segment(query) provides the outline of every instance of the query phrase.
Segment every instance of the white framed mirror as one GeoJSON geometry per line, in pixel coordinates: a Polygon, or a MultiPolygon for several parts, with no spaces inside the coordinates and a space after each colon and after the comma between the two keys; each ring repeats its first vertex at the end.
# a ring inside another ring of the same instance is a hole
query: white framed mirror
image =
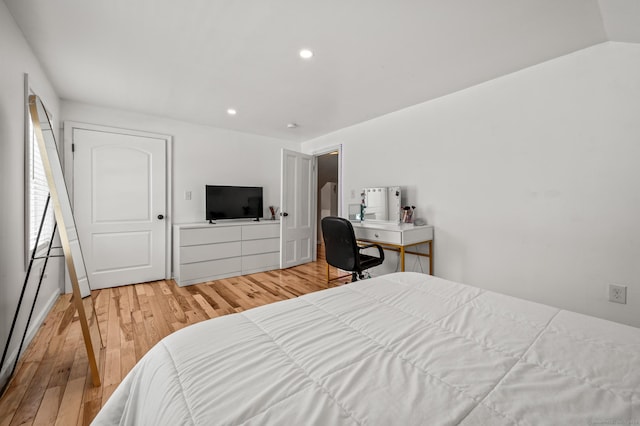
{"type": "Polygon", "coordinates": [[[364,207],[359,215],[358,219],[366,221],[382,221],[396,223],[400,222],[401,218],[401,188],[398,186],[391,186],[389,187],[371,187],[363,188],[361,194],[362,203],[364,207]]]}

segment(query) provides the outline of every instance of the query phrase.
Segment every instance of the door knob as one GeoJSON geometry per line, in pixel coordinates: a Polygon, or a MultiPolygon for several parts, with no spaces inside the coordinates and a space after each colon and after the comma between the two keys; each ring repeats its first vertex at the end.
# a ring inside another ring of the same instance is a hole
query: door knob
{"type": "Polygon", "coordinates": [[[156,217],[160,220],[163,220],[164,219],[164,215],[160,214],[156,217]]]}
{"type": "Polygon", "coordinates": [[[281,216],[285,217],[289,215],[288,214],[287,212],[281,212],[280,215],[281,216]]]}

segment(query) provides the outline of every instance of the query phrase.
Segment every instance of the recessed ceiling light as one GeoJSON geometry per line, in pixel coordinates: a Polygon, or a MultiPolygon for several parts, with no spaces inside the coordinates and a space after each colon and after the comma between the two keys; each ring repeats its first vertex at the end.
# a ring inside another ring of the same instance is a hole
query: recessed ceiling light
{"type": "Polygon", "coordinates": [[[298,124],[294,123],[288,123],[286,128],[293,129],[298,127],[298,124]]]}
{"type": "Polygon", "coordinates": [[[299,53],[300,57],[304,59],[309,59],[313,56],[313,52],[311,50],[307,49],[301,49],[299,53]]]}
{"type": "Polygon", "coordinates": [[[234,109],[232,108],[228,108],[230,109],[227,109],[227,113],[230,115],[236,115],[237,113],[238,112],[234,109]]]}

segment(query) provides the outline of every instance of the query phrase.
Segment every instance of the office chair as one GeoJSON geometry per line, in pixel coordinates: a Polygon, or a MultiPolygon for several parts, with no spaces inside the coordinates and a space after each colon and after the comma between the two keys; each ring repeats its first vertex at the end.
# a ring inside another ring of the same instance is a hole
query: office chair
{"type": "Polygon", "coordinates": [[[330,216],[322,219],[321,224],[323,237],[325,245],[325,256],[328,264],[343,270],[352,272],[352,282],[356,281],[364,277],[363,271],[375,266],[382,264],[384,260],[384,253],[382,247],[377,244],[370,244],[363,246],[358,246],[352,224],[347,220],[343,218],[330,216]],[[361,250],[372,247],[376,247],[379,253],[378,257],[368,255],[361,253],[361,250]]]}

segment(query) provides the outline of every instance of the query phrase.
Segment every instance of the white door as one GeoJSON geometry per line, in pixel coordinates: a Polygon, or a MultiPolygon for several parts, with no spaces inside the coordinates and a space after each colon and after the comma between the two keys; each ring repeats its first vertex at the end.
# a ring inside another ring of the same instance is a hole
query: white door
{"type": "Polygon", "coordinates": [[[72,131],[73,149],[73,179],[74,211],[91,287],[97,289],[162,279],[166,278],[166,247],[167,229],[166,210],[167,138],[157,135],[147,135],[137,132],[126,133],[119,129],[100,128],[100,130],[74,127],[72,131]]]}
{"type": "Polygon", "coordinates": [[[315,192],[313,191],[315,179],[314,164],[314,157],[300,153],[282,149],[281,201],[281,258],[280,265],[282,269],[313,261],[315,210],[315,192]]]}

